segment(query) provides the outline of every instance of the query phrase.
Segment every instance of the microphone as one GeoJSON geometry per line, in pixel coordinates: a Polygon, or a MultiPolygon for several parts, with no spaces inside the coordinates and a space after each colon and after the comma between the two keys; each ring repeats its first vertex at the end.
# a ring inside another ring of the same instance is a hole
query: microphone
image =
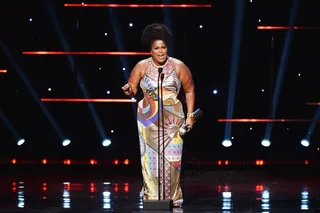
{"type": "Polygon", "coordinates": [[[164,74],[162,72],[160,78],[161,82],[163,82],[164,76],[164,74]]]}
{"type": "MultiPolygon", "coordinates": [[[[179,133],[181,137],[182,136],[184,135],[191,130],[189,125],[185,125],[183,126],[179,129],[179,133]]],[[[194,111],[194,122],[198,121],[203,115],[203,111],[200,109],[198,109],[194,111]]]]}

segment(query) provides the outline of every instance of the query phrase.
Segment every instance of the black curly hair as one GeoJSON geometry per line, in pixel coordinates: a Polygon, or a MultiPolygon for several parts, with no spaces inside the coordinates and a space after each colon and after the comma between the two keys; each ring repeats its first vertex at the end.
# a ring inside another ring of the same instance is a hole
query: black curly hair
{"type": "Polygon", "coordinates": [[[168,27],[163,24],[159,23],[154,23],[145,27],[142,34],[141,40],[143,44],[148,45],[151,49],[152,43],[156,40],[160,40],[164,41],[168,46],[169,39],[172,37],[172,33],[171,31],[168,27]]]}

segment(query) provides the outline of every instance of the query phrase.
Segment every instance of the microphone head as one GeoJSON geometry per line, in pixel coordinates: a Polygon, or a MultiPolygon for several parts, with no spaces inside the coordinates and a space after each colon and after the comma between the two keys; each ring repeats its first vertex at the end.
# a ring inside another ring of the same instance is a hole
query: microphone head
{"type": "Polygon", "coordinates": [[[161,79],[162,82],[164,78],[164,73],[161,73],[161,77],[160,75],[161,79]]]}
{"type": "Polygon", "coordinates": [[[164,68],[159,67],[161,68],[158,68],[158,72],[159,74],[162,73],[163,69],[164,68]]]}

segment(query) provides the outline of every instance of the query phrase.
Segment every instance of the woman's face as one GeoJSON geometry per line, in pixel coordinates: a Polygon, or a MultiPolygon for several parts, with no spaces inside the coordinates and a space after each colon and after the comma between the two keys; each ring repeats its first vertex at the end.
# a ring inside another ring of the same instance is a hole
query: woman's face
{"type": "Polygon", "coordinates": [[[167,57],[167,47],[165,43],[161,40],[155,40],[152,45],[151,50],[151,55],[155,64],[159,66],[164,65],[166,63],[167,57]]]}

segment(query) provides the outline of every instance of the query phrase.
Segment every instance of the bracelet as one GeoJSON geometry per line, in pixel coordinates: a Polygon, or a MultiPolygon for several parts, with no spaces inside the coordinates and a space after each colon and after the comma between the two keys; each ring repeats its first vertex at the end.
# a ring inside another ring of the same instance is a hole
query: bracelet
{"type": "Polygon", "coordinates": [[[190,113],[187,113],[187,117],[190,118],[194,118],[194,112],[190,113]]]}

